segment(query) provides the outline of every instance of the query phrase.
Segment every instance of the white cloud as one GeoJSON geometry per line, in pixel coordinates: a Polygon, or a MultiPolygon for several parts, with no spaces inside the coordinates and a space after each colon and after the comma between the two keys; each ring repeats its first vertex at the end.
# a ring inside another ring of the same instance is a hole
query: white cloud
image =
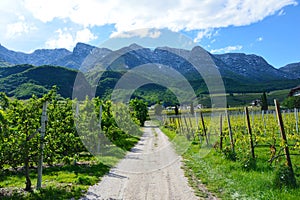
{"type": "MultiPolygon", "coordinates": [[[[49,22],[56,18],[61,19],[68,19],[77,24],[83,25],[85,27],[99,25],[114,24],[118,34],[126,31],[145,28],[145,27],[158,29],[167,28],[174,31],[185,30],[202,30],[232,26],[238,26],[247,25],[261,20],[268,16],[273,15],[288,5],[297,5],[297,0],[270,0],[266,1],[256,0],[246,0],[242,1],[234,0],[207,0],[203,1],[195,0],[173,0],[155,1],[117,0],[98,1],[96,0],[87,0],[83,1],[79,0],[24,0],[25,7],[31,12],[33,16],[43,22],[49,22]]],[[[202,36],[200,32],[197,40],[200,40],[202,36]]]]}
{"type": "Polygon", "coordinates": [[[46,43],[46,47],[51,49],[55,48],[59,48],[63,47],[69,49],[70,49],[74,46],[74,42],[73,37],[66,29],[62,30],[63,29],[59,29],[55,32],[59,35],[56,38],[52,38],[47,41],[46,43]]]}
{"type": "Polygon", "coordinates": [[[213,29],[207,29],[199,31],[195,39],[194,40],[195,44],[196,43],[200,42],[204,37],[211,39],[210,38],[217,35],[218,33],[218,31],[214,31],[213,29]]]}
{"type": "Polygon", "coordinates": [[[85,29],[78,31],[76,34],[75,42],[88,42],[92,40],[97,39],[97,35],[96,37],[88,28],[85,28],[85,29]]]}
{"type": "Polygon", "coordinates": [[[259,37],[255,40],[259,42],[263,41],[263,37],[259,37]]]}
{"type": "Polygon", "coordinates": [[[20,36],[25,33],[29,33],[31,31],[37,30],[37,27],[35,25],[27,23],[24,16],[20,15],[18,18],[19,21],[17,22],[11,23],[6,25],[6,37],[9,38],[14,38],[20,36]]]}
{"type": "Polygon", "coordinates": [[[278,16],[282,16],[286,14],[284,10],[285,9],[283,9],[279,11],[278,16]]]}
{"type": "Polygon", "coordinates": [[[241,50],[243,47],[244,46],[239,45],[235,45],[237,46],[229,46],[222,48],[218,49],[214,49],[209,52],[213,54],[229,53],[229,52],[241,50]]]}
{"type": "Polygon", "coordinates": [[[154,39],[159,37],[161,34],[162,33],[158,30],[154,30],[145,28],[146,29],[139,29],[130,31],[126,31],[119,33],[121,32],[113,32],[110,36],[110,38],[125,38],[138,37],[143,38],[147,37],[152,38],[154,39]]]}
{"type": "Polygon", "coordinates": [[[86,28],[78,31],[77,30],[76,34],[72,35],[72,30],[68,29],[69,28],[66,28],[62,29],[58,29],[56,32],[57,36],[46,41],[46,47],[51,49],[56,48],[65,48],[71,50],[77,44],[75,43],[82,42],[87,43],[97,38],[96,36],[92,34],[90,30],[86,28]]]}

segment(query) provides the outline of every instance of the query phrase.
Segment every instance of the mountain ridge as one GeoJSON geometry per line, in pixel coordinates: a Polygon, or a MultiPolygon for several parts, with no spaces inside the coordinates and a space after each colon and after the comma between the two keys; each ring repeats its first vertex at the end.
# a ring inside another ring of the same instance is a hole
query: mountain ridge
{"type": "MultiPolygon", "coordinates": [[[[84,72],[91,70],[96,66],[100,67],[100,69],[115,69],[126,70],[138,65],[139,64],[144,64],[148,62],[159,63],[169,65],[181,72],[188,71],[188,70],[193,71],[189,65],[184,59],[180,58],[180,55],[185,55],[182,57],[191,57],[193,53],[193,49],[191,50],[179,49],[167,47],[158,47],[153,50],[146,48],[134,43],[127,47],[124,47],[115,51],[105,48],[100,48],[84,43],[77,43],[72,52],[64,48],[56,49],[38,49],[29,54],[13,51],[6,48],[0,44],[0,66],[24,64],[30,64],[36,66],[48,65],[59,66],[80,70],[84,72]]],[[[289,71],[290,68],[284,67],[277,69],[268,63],[263,57],[253,54],[237,53],[211,54],[206,51],[211,57],[217,67],[220,71],[222,75],[227,76],[231,73],[230,78],[234,75],[243,77],[246,79],[258,81],[264,80],[287,79],[293,79],[300,78],[300,73],[295,73],[295,71],[289,71]]],[[[193,48],[202,48],[197,46],[193,48]]]]}
{"type": "Polygon", "coordinates": [[[282,71],[287,72],[293,74],[298,77],[300,77],[300,62],[296,62],[298,63],[291,63],[284,66],[280,68],[278,68],[282,71]]]}
{"type": "MultiPolygon", "coordinates": [[[[39,49],[30,54],[12,51],[0,45],[0,80],[1,84],[0,91],[19,98],[26,98],[33,94],[39,95],[50,89],[54,85],[59,85],[62,96],[71,98],[76,74],[80,73],[83,81],[88,81],[92,87],[96,87],[96,95],[103,96],[108,96],[121,76],[129,70],[139,66],[152,64],[154,70],[160,70],[159,73],[164,74],[168,73],[169,68],[173,68],[187,79],[198,95],[207,94],[207,88],[204,80],[195,68],[193,64],[200,66],[201,70],[210,70],[205,67],[207,64],[218,69],[222,77],[225,87],[227,93],[238,93],[270,91],[294,87],[300,83],[299,79],[300,75],[297,71],[299,63],[293,64],[282,69],[276,69],[266,61],[263,57],[253,54],[248,55],[244,53],[211,54],[199,46],[197,46],[190,50],[181,49],[166,47],[158,47],[154,49],[146,48],[136,44],[133,44],[114,51],[106,48],[100,48],[84,43],[77,43],[72,52],[65,49],[39,49]],[[103,75],[103,70],[108,72],[103,75]]],[[[176,80],[172,80],[172,74],[168,74],[173,85],[180,84],[176,80]]],[[[158,86],[147,86],[147,90],[156,88],[158,86]]]]}

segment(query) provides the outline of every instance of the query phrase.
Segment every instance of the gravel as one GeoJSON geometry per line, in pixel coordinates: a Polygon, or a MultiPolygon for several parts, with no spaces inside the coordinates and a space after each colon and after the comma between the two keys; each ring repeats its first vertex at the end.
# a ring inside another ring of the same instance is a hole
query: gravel
{"type": "Polygon", "coordinates": [[[98,184],[91,186],[85,196],[81,198],[82,200],[103,199],[122,199],[126,200],[143,199],[170,199],[187,200],[200,199],[195,196],[193,189],[188,186],[188,182],[181,167],[181,157],[177,155],[167,137],[163,134],[159,128],[150,126],[148,122],[144,128],[144,133],[139,142],[125,157],[124,159],[120,161],[116,167],[112,168],[108,174],[104,176],[98,184]]]}

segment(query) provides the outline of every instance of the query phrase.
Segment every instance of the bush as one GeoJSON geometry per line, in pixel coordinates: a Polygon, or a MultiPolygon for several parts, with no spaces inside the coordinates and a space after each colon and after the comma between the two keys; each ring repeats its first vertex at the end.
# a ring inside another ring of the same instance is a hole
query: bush
{"type": "Polygon", "coordinates": [[[235,152],[230,149],[232,148],[226,147],[223,151],[223,153],[226,159],[233,161],[236,161],[237,157],[236,153],[235,152]]]}
{"type": "Polygon", "coordinates": [[[275,172],[274,182],[274,186],[277,188],[281,188],[285,186],[293,188],[297,187],[296,186],[296,181],[294,175],[290,169],[290,168],[284,165],[282,165],[278,167],[275,172]]]}
{"type": "Polygon", "coordinates": [[[241,164],[242,162],[242,168],[247,171],[253,170],[256,169],[256,160],[254,158],[250,157],[247,157],[249,158],[244,158],[246,159],[242,160],[241,164]]]}
{"type": "Polygon", "coordinates": [[[287,108],[290,109],[296,108],[300,108],[300,97],[296,96],[298,97],[294,96],[292,96],[287,98],[283,101],[282,105],[287,108]]]}
{"type": "Polygon", "coordinates": [[[92,185],[92,181],[89,177],[79,176],[76,182],[83,185],[92,185]]]}

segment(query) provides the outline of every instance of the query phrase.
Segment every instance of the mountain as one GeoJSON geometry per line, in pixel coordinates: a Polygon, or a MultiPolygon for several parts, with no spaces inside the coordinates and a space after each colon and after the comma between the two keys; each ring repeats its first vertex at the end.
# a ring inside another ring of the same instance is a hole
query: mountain
{"type": "Polygon", "coordinates": [[[37,66],[46,65],[52,65],[55,61],[60,59],[66,56],[71,54],[71,52],[65,49],[39,49],[30,54],[23,53],[21,52],[17,52],[10,50],[9,50],[0,44],[0,60],[11,64],[12,65],[25,64],[29,64],[37,66]]]}
{"type": "Polygon", "coordinates": [[[104,56],[111,52],[111,50],[104,48],[98,48],[87,44],[81,43],[77,43],[72,52],[62,48],[58,49],[40,49],[36,50],[32,53],[28,54],[20,52],[13,51],[6,48],[0,44],[0,66],[2,66],[1,63],[4,62],[8,63],[11,65],[28,64],[36,66],[49,65],[57,66],[61,66],[73,69],[77,69],[77,70],[81,68],[86,58],[92,59],[93,56],[99,58],[104,56]]]}
{"type": "MultiPolygon", "coordinates": [[[[299,79],[300,75],[297,69],[300,63],[291,64],[279,69],[274,68],[262,57],[254,54],[249,55],[241,53],[211,54],[202,48],[197,46],[190,50],[179,49],[167,47],[158,47],[154,49],[146,48],[135,44],[113,51],[109,49],[96,47],[82,43],[77,43],[72,52],[65,49],[40,49],[29,54],[10,50],[0,45],[0,91],[3,91],[12,96],[20,98],[26,98],[33,94],[41,95],[52,87],[52,85],[58,85],[60,94],[64,97],[72,97],[72,89],[76,75],[82,76],[83,85],[87,84],[86,79],[94,87],[96,87],[96,95],[103,96],[108,96],[120,78],[129,70],[139,66],[147,65],[151,64],[151,69],[145,73],[150,77],[157,76],[157,69],[162,77],[167,75],[169,81],[172,86],[176,87],[181,84],[180,80],[176,77],[175,70],[185,77],[194,89],[198,95],[208,93],[206,83],[201,75],[209,73],[212,68],[217,68],[221,75],[227,92],[232,93],[259,92],[290,88],[300,84],[299,79]],[[201,72],[200,75],[193,65],[198,66],[201,72]]],[[[158,87],[156,84],[142,88],[139,92],[141,94],[152,89],[156,91],[158,87]]]]}
{"type": "Polygon", "coordinates": [[[248,55],[241,53],[231,53],[215,55],[209,53],[202,49],[203,55],[197,55],[195,49],[202,47],[196,47],[191,50],[176,49],[167,47],[159,47],[152,50],[148,48],[144,48],[135,44],[134,44],[116,51],[112,51],[99,59],[95,59],[87,70],[93,69],[93,66],[98,66],[98,70],[103,70],[107,69],[111,70],[124,71],[149,63],[154,63],[157,65],[163,65],[171,67],[190,78],[196,75],[197,71],[189,61],[196,57],[201,58],[198,65],[200,65],[206,57],[211,56],[211,60],[219,70],[223,78],[230,78],[241,81],[262,82],[275,80],[296,79],[297,77],[293,74],[279,70],[270,65],[263,57],[255,55],[248,55]]]}
{"type": "MultiPolygon", "coordinates": [[[[0,66],[5,66],[23,64],[28,64],[36,66],[48,65],[59,66],[80,70],[84,72],[97,69],[98,71],[107,69],[112,70],[118,70],[125,71],[144,64],[150,63],[154,63],[172,67],[181,73],[193,77],[197,72],[191,64],[186,58],[190,59],[203,56],[195,54],[197,47],[191,50],[178,49],[166,47],[158,47],[154,49],[144,48],[136,44],[133,44],[115,51],[105,48],[100,48],[82,43],[77,43],[72,52],[65,49],[39,49],[30,54],[12,51],[0,45],[0,66]]],[[[280,69],[277,69],[270,65],[265,59],[260,56],[254,55],[248,55],[241,53],[211,54],[203,50],[204,54],[210,55],[212,60],[220,72],[223,78],[228,78],[243,81],[266,81],[288,79],[295,79],[300,77],[300,73],[297,68],[300,64],[296,63],[288,65],[280,69]]]]}
{"type": "Polygon", "coordinates": [[[280,70],[287,73],[291,73],[292,74],[298,78],[300,78],[300,62],[296,63],[292,63],[278,69],[280,70]]]}
{"type": "MultiPolygon", "coordinates": [[[[25,99],[30,98],[34,94],[40,96],[44,94],[55,85],[57,86],[58,92],[62,97],[67,98],[71,98],[73,93],[74,83],[76,78],[81,77],[82,83],[82,88],[89,84],[85,81],[84,75],[80,72],[66,68],[62,67],[49,66],[45,65],[40,67],[36,67],[31,65],[25,64],[27,65],[19,65],[8,67],[0,67],[0,91],[5,93],[9,96],[13,96],[18,98],[25,99]]],[[[90,88],[84,88],[88,90],[90,88]]]]}
{"type": "Polygon", "coordinates": [[[216,58],[221,60],[227,67],[227,69],[231,70],[233,72],[245,77],[249,77],[251,80],[260,81],[266,81],[280,79],[292,79],[297,78],[297,77],[287,72],[284,72],[271,66],[263,57],[255,55],[247,55],[243,53],[228,53],[226,54],[212,55],[216,58]]]}

